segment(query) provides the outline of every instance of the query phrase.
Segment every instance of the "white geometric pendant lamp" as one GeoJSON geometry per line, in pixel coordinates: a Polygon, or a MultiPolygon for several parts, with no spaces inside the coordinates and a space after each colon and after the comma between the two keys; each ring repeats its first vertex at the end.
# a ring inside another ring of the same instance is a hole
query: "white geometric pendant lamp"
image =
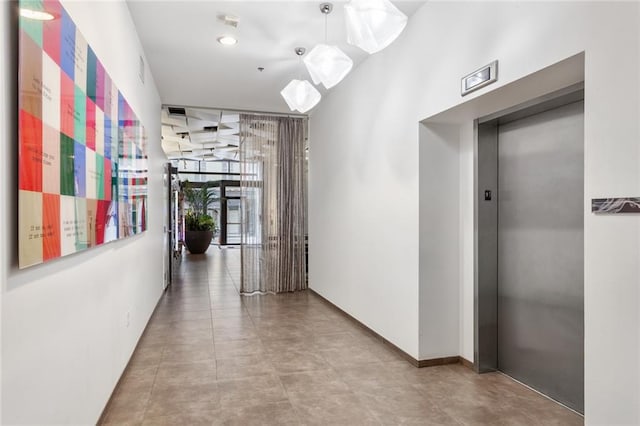
{"type": "Polygon", "coordinates": [[[325,16],[325,43],[316,45],[303,60],[315,84],[321,83],[328,89],[334,86],[338,83],[349,73],[353,66],[353,61],[343,52],[337,46],[333,46],[326,44],[327,33],[326,35],[327,16],[332,10],[332,5],[329,3],[321,3],[320,10],[325,16]]]}
{"type": "MultiPolygon", "coordinates": [[[[291,111],[297,110],[301,113],[305,113],[316,105],[321,99],[321,95],[318,91],[309,81],[294,79],[280,92],[291,111]]],[[[299,56],[303,56],[305,49],[300,47],[295,49],[295,53],[299,56]]]]}
{"type": "Polygon", "coordinates": [[[347,29],[347,39],[350,44],[357,46],[370,54],[375,53],[383,49],[393,42],[403,31],[407,23],[407,17],[388,0],[351,0],[345,7],[344,5],[347,29]]]}
{"type": "Polygon", "coordinates": [[[338,83],[349,73],[353,66],[353,61],[343,52],[336,46],[332,46],[325,44],[318,44],[312,50],[303,60],[315,84],[321,83],[328,89],[334,86],[338,83]]]}
{"type": "Polygon", "coordinates": [[[309,81],[305,80],[299,80],[293,79],[281,92],[281,94],[287,104],[292,111],[297,110],[303,114],[315,106],[321,99],[321,95],[309,81]]]}

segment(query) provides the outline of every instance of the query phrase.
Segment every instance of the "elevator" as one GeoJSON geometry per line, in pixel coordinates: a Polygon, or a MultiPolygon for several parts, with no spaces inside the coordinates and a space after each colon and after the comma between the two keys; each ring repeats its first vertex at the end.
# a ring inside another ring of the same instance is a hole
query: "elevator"
{"type": "Polygon", "coordinates": [[[475,365],[479,372],[498,370],[580,413],[584,412],[584,172],[584,96],[582,88],[573,87],[528,104],[477,121],[476,174],[476,194],[475,365]]]}

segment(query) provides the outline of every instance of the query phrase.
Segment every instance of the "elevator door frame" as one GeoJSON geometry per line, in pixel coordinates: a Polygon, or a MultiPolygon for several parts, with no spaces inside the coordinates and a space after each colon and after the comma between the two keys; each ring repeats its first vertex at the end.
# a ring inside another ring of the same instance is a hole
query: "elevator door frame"
{"type": "Polygon", "coordinates": [[[498,232],[497,203],[485,204],[485,195],[495,199],[498,193],[497,150],[498,126],[503,124],[573,103],[584,99],[584,83],[579,83],[494,114],[475,120],[474,164],[475,170],[474,185],[474,368],[479,373],[498,371],[498,278],[498,232]],[[488,164],[488,167],[481,167],[481,164],[488,164]],[[486,195],[487,190],[492,192],[486,195]]]}

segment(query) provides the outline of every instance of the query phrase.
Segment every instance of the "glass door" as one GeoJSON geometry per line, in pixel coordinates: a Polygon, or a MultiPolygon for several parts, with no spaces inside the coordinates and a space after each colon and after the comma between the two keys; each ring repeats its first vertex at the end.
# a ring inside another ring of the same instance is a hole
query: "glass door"
{"type": "Polygon", "coordinates": [[[226,235],[227,239],[225,244],[231,245],[235,245],[240,244],[241,240],[241,226],[240,203],[240,198],[231,198],[227,200],[227,212],[226,235]]]}
{"type": "Polygon", "coordinates": [[[241,221],[240,200],[241,198],[240,185],[239,181],[224,180],[220,182],[220,204],[219,227],[220,232],[219,241],[220,245],[237,245],[241,244],[241,221]]]}

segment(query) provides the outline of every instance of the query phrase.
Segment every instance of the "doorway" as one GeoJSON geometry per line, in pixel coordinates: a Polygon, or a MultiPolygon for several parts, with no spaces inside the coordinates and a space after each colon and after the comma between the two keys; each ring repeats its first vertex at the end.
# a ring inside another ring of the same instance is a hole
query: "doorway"
{"type": "Polygon", "coordinates": [[[584,98],[583,89],[557,94],[540,103],[478,120],[477,127],[477,173],[476,328],[475,363],[479,372],[498,370],[579,412],[584,411],[584,174],[584,98]]]}
{"type": "Polygon", "coordinates": [[[181,247],[179,243],[179,235],[180,223],[178,214],[179,210],[179,198],[180,186],[178,174],[178,170],[169,163],[164,163],[164,193],[165,209],[163,218],[164,226],[163,225],[164,232],[163,255],[164,275],[163,288],[165,289],[171,285],[180,257],[180,253],[181,247]]]}
{"type": "Polygon", "coordinates": [[[212,183],[212,188],[219,188],[219,205],[217,221],[219,224],[219,246],[240,245],[241,227],[241,217],[240,213],[241,193],[241,186],[239,180],[220,180],[212,183]]]}

